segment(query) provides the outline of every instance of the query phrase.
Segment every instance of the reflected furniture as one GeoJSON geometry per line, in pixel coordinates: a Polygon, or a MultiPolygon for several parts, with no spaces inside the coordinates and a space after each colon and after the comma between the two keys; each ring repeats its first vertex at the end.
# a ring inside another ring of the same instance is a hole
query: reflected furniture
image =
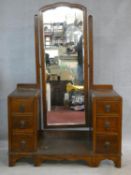
{"type": "Polygon", "coordinates": [[[95,167],[99,165],[102,160],[108,159],[113,161],[116,167],[121,167],[122,117],[122,97],[114,90],[112,85],[95,85],[93,77],[94,72],[93,65],[93,17],[87,13],[87,11],[85,7],[79,4],[75,4],[64,2],[44,6],[40,9],[38,15],[35,15],[35,31],[36,65],[36,84],[18,84],[15,90],[8,97],[8,112],[9,134],[9,166],[13,166],[20,158],[29,158],[33,160],[35,166],[39,166],[43,162],[47,160],[67,160],[74,161],[81,160],[86,162],[90,166],[95,167]],[[74,35],[75,32],[83,36],[82,43],[82,53],[80,53],[83,57],[83,73],[82,77],[84,81],[79,82],[79,77],[77,76],[78,60],[79,53],[76,52],[79,40],[74,35]],[[61,11],[62,20],[57,21],[53,16],[58,16],[61,11]],[[70,34],[73,25],[73,40],[70,34]],[[51,22],[48,17],[48,16],[53,14],[51,22]],[[64,12],[64,8],[70,15],[70,19],[67,13],[64,12]]]}

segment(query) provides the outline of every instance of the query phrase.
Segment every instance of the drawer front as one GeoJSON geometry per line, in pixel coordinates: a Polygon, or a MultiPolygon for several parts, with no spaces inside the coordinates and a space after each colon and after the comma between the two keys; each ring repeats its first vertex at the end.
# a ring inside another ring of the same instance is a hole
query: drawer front
{"type": "Polygon", "coordinates": [[[120,114],[120,102],[118,101],[108,101],[100,100],[96,102],[96,115],[107,115],[111,114],[116,115],[120,114]]]}
{"type": "Polygon", "coordinates": [[[34,124],[33,120],[33,116],[30,115],[29,117],[29,115],[19,116],[16,115],[12,117],[12,124],[13,130],[20,132],[19,131],[25,132],[29,131],[33,131],[34,124]]]}
{"type": "Polygon", "coordinates": [[[96,132],[118,132],[119,130],[120,121],[118,117],[96,117],[96,132]]]}
{"type": "Polygon", "coordinates": [[[34,139],[33,135],[29,134],[25,135],[18,134],[14,134],[12,137],[11,146],[11,151],[18,152],[30,152],[35,150],[35,146],[34,139]]]}
{"type": "Polygon", "coordinates": [[[118,140],[118,136],[114,135],[97,135],[96,140],[96,153],[112,154],[120,152],[119,151],[118,140]]]}
{"type": "Polygon", "coordinates": [[[33,111],[33,99],[25,98],[18,98],[20,99],[13,98],[11,102],[11,110],[13,113],[18,112],[18,113],[31,112],[33,111]]]}

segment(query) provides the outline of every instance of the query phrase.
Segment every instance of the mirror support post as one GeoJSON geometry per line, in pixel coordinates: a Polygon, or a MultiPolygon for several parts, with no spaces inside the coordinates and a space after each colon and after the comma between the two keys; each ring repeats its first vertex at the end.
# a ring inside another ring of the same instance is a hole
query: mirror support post
{"type": "Polygon", "coordinates": [[[89,79],[89,88],[90,90],[93,86],[94,81],[93,78],[94,77],[93,72],[94,72],[93,69],[93,56],[94,58],[93,53],[93,16],[91,15],[89,15],[88,19],[89,33],[89,66],[90,64],[89,69],[89,76],[90,74],[89,79]]]}
{"type": "Polygon", "coordinates": [[[34,39],[35,37],[35,50],[36,64],[36,82],[38,87],[40,87],[40,71],[39,56],[39,39],[38,32],[39,34],[38,29],[38,15],[35,15],[34,18],[35,27],[34,31],[35,29],[35,34],[33,35],[35,35],[34,39]]]}

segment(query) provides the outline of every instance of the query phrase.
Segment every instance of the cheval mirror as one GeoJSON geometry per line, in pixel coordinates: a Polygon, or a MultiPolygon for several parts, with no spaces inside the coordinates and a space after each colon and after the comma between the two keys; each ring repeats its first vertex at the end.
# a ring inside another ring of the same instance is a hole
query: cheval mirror
{"type": "Polygon", "coordinates": [[[39,10],[39,16],[35,15],[35,31],[36,47],[37,83],[42,89],[43,115],[44,127],[76,127],[80,126],[83,127],[87,126],[89,121],[88,110],[88,103],[89,81],[92,81],[88,73],[92,71],[92,64],[89,71],[88,66],[89,68],[88,61],[89,51],[92,56],[91,51],[88,47],[89,39],[91,47],[92,27],[92,16],[89,16],[89,23],[87,17],[87,11],[85,7],[81,5],[68,3],[57,3],[45,6],[39,10]],[[91,34],[88,40],[87,39],[88,32],[91,34]],[[90,27],[86,28],[90,23],[90,27]]]}
{"type": "Polygon", "coordinates": [[[85,160],[89,166],[98,166],[101,161],[107,159],[112,160],[115,164],[116,167],[121,167],[121,141],[122,133],[121,129],[122,125],[122,98],[113,89],[113,85],[94,85],[93,80],[93,33],[92,16],[88,15],[85,7],[81,5],[68,3],[56,3],[44,7],[39,10],[39,14],[35,16],[35,37],[36,59],[36,70],[37,84],[17,84],[16,90],[11,93],[8,98],[8,106],[9,136],[9,165],[13,166],[18,159],[25,157],[30,157],[34,161],[34,165],[39,166],[44,160],[85,160]]]}

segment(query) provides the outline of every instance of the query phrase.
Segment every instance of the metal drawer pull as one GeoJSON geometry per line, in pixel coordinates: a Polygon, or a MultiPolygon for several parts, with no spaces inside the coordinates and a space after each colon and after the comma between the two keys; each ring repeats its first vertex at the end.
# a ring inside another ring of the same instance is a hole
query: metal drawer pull
{"type": "Polygon", "coordinates": [[[109,148],[111,145],[112,144],[108,141],[107,140],[104,144],[105,149],[109,149],[109,148]]]}
{"type": "Polygon", "coordinates": [[[105,129],[109,129],[110,127],[110,122],[109,121],[105,121],[104,126],[105,129]]]}
{"type": "Polygon", "coordinates": [[[20,123],[20,128],[26,128],[27,122],[25,120],[21,120],[20,123]]]}
{"type": "Polygon", "coordinates": [[[111,105],[108,105],[108,104],[104,106],[105,113],[106,112],[110,112],[111,110],[111,105]]]}
{"type": "Polygon", "coordinates": [[[24,104],[20,104],[19,108],[19,112],[25,112],[25,105],[24,104]]]}
{"type": "Polygon", "coordinates": [[[20,147],[23,151],[26,147],[26,143],[28,143],[24,140],[23,139],[20,143],[20,147]]]}

